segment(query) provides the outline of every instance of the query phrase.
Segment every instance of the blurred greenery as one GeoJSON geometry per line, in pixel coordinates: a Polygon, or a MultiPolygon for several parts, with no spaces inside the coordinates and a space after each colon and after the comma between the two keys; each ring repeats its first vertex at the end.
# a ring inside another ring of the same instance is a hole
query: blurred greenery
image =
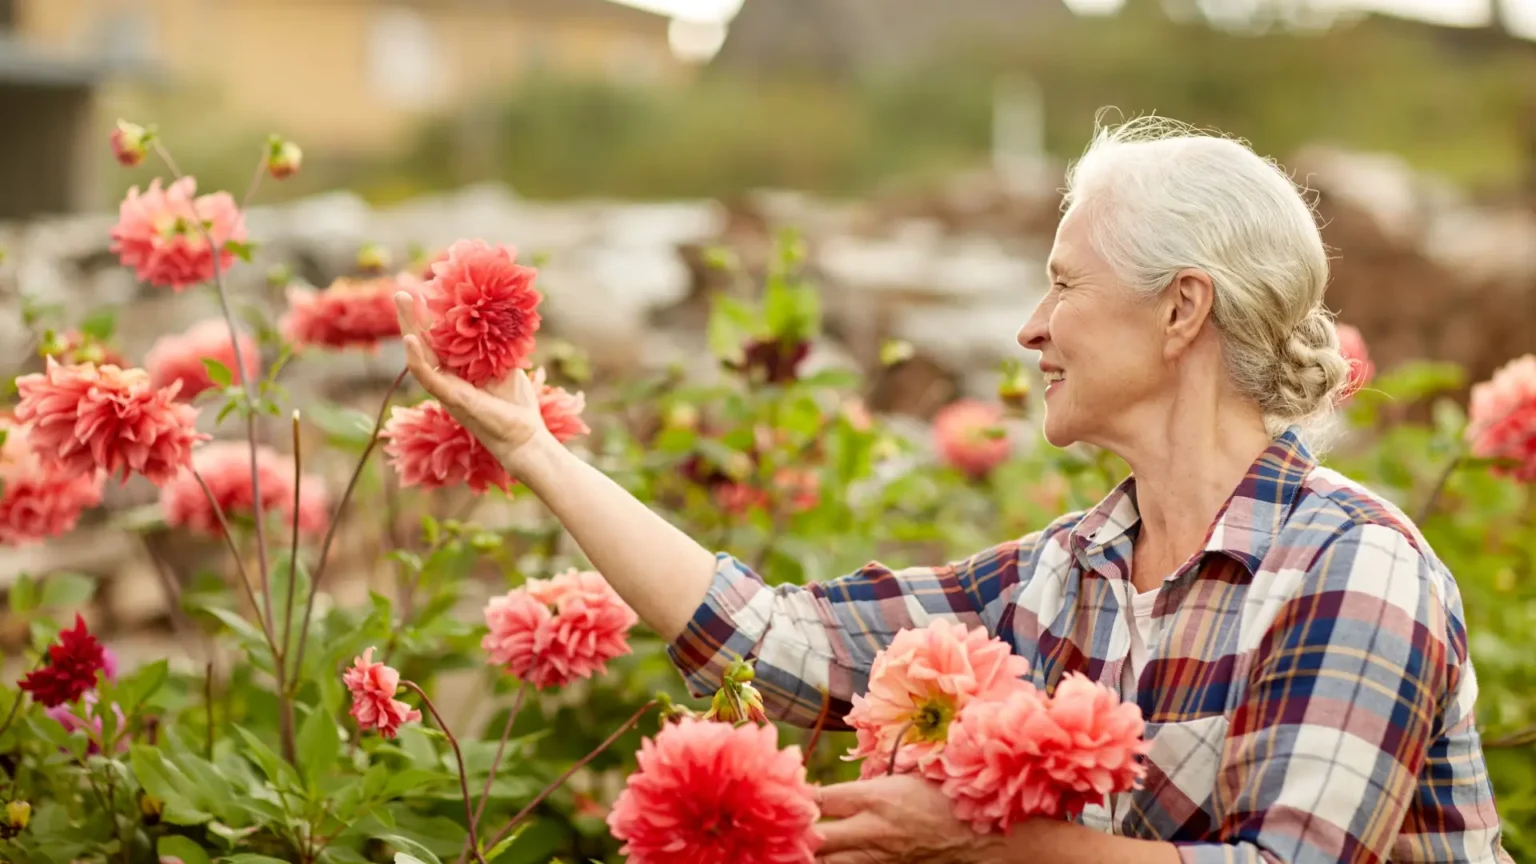
{"type": "MultiPolygon", "coordinates": [[[[1059,158],[1080,153],[1098,109],[1111,105],[1129,114],[1158,113],[1240,135],[1282,160],[1306,143],[1319,141],[1399,153],[1416,166],[1477,187],[1507,187],[1525,180],[1536,144],[1536,45],[1485,31],[1460,31],[1376,16],[1324,29],[1237,33],[1157,17],[1078,18],[1003,44],[961,45],[913,68],[846,79],[792,72],[751,75],[707,67],[696,81],[674,89],[534,74],[496,98],[466,109],[473,119],[445,114],[426,120],[403,152],[376,161],[311,151],[305,173],[271,194],[294,195],[345,185],[383,203],[479,179],[499,178],[532,198],[728,196],[759,186],[791,187],[835,194],[860,194],[894,183],[921,183],[988,159],[995,86],[1000,77],[1022,73],[1038,83],[1045,101],[1048,149],[1059,158]],[[464,148],[465,128],[483,137],[464,148]],[[476,155],[488,143],[491,160],[476,155]]],[[[212,185],[243,189],[252,153],[219,141],[252,141],[252,130],[209,130],[184,160],[212,185]]],[[[176,96],[190,118],[214,96],[176,96]]],[[[151,105],[154,115],[171,122],[167,106],[151,105]]]]}

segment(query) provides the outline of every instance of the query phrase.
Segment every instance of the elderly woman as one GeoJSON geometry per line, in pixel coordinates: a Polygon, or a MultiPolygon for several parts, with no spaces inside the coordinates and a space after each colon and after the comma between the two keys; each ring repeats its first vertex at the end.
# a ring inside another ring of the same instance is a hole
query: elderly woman
{"type": "Polygon", "coordinates": [[[899,775],[821,789],[825,862],[1312,862],[1507,861],[1473,712],[1477,692],[1457,585],[1409,519],[1395,506],[1317,462],[1302,433],[1326,417],[1349,371],[1323,300],[1329,261],[1312,211],[1286,174],[1241,144],[1166,121],[1143,120],[1100,131],[1068,177],[1065,210],[1049,260],[1050,289],[1017,333],[1046,377],[1044,435],[1056,447],[1085,442],[1122,456],[1134,472],[1097,506],[955,563],[895,571],[875,564],[824,585],[768,587],[738,559],[702,548],[546,433],[526,375],[482,391],[437,370],[420,337],[407,294],[400,297],[410,370],[562,520],[593,563],[646,622],[671,641],[671,657],[698,693],[712,692],[729,657],[753,656],[771,717],[813,724],[826,692],[838,717],[865,685],[873,657],[898,630],[945,618],[985,627],[1029,660],[1035,685],[1052,688],[1065,672],[1081,672],[1140,703],[1151,744],[1144,788],[1086,811],[1080,824],[1034,819],[1005,837],[977,835],[952,818],[941,792],[923,780],[899,775]]]}

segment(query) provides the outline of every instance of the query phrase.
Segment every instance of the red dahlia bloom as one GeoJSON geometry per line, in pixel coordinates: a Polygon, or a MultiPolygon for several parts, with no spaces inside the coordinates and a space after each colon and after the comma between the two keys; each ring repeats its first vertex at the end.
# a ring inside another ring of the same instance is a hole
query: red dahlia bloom
{"type": "Polygon", "coordinates": [[[48,664],[24,676],[18,684],[21,690],[31,693],[34,700],[48,708],[71,702],[97,686],[97,674],[103,670],[105,663],[104,649],[88,630],[82,618],[77,614],[73,629],[61,631],[58,642],[49,648],[48,664]]]}
{"type": "Polygon", "coordinates": [[[424,337],[445,368],[477,386],[503,379],[512,369],[525,366],[542,320],[537,308],[542,298],[533,285],[537,270],[515,263],[515,250],[510,247],[493,247],[482,241],[460,240],[448,249],[447,260],[432,265],[433,278],[424,285],[425,300],[433,322],[424,337]]]}

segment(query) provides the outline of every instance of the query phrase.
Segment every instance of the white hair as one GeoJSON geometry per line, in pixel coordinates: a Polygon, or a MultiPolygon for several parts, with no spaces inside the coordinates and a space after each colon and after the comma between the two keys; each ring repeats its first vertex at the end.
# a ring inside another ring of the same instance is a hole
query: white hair
{"type": "Polygon", "coordinates": [[[1332,317],[1322,304],[1330,266],[1315,214],[1296,184],[1271,160],[1262,158],[1242,142],[1164,118],[1144,116],[1110,128],[1100,124],[1084,155],[1068,170],[1064,209],[1085,211],[1092,246],[1133,290],[1150,297],[1164,290],[1179,271],[1190,267],[1208,273],[1214,285],[1212,319],[1221,336],[1227,370],[1237,390],[1258,403],[1272,436],[1294,424],[1318,433],[1331,414],[1335,393],[1347,382],[1349,367],[1340,350],[1332,317]]]}

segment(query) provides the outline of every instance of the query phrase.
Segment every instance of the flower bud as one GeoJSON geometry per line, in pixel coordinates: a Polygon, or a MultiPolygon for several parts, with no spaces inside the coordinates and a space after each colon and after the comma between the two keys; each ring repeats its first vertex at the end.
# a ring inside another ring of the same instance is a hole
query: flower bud
{"type": "MultiPolygon", "coordinates": [[[[768,722],[761,693],[751,684],[746,681],[737,682],[727,679],[722,686],[714,695],[710,708],[702,718],[708,721],[723,722],[732,724],[747,721],[763,724],[768,722]]],[[[750,676],[750,667],[746,667],[750,676]]]]}
{"type": "Polygon", "coordinates": [[[153,140],[153,133],[142,126],[119,119],[110,137],[110,142],[115,157],[123,166],[130,167],[140,165],[147,155],[149,143],[153,140]]]}
{"type": "Polygon", "coordinates": [[[29,802],[22,800],[17,800],[6,803],[5,812],[5,821],[0,827],[0,837],[13,838],[28,826],[31,814],[31,806],[29,802]]]}
{"type": "Polygon", "coordinates": [[[666,428],[692,431],[698,428],[700,413],[697,407],[689,403],[674,403],[666,409],[663,421],[666,428]]]}
{"type": "Polygon", "coordinates": [[[362,247],[357,254],[356,265],[358,270],[362,273],[370,275],[378,275],[386,271],[391,265],[392,258],[388,250],[377,244],[370,243],[362,247]]]}
{"type": "Polygon", "coordinates": [[[1025,409],[1030,391],[1029,383],[1023,375],[1007,376],[1000,382],[997,393],[999,398],[1006,406],[1016,409],[1025,409]]]}
{"type": "Polygon", "coordinates": [[[154,825],[159,823],[164,809],[164,802],[149,793],[140,790],[137,803],[145,824],[154,825]]]}
{"type": "Polygon", "coordinates": [[[279,136],[274,135],[269,137],[266,167],[269,174],[276,180],[283,180],[297,173],[301,166],[303,156],[301,147],[279,136]]]}

